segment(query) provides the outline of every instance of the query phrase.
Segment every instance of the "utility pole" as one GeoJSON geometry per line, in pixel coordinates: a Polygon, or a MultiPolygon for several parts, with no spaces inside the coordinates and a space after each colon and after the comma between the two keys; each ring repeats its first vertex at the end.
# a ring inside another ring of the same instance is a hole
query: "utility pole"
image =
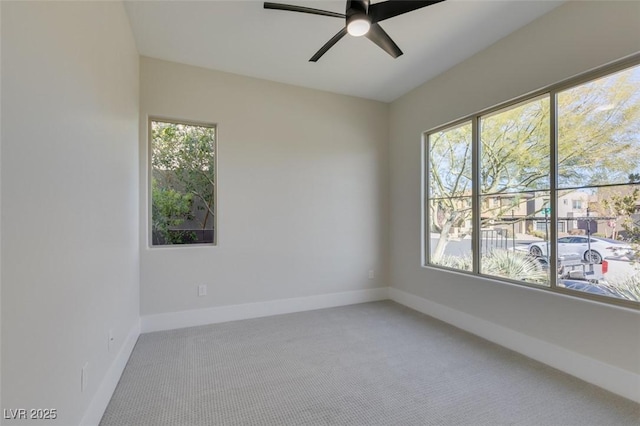
{"type": "Polygon", "coordinates": [[[550,210],[549,206],[544,208],[545,220],[545,233],[546,247],[547,259],[550,263],[550,252],[549,231],[549,218],[550,210]]]}
{"type": "Polygon", "coordinates": [[[594,273],[594,268],[592,259],[591,254],[592,256],[591,249],[591,227],[590,210],[588,206],[586,210],[587,222],[587,243],[588,251],[587,249],[588,257],[589,269],[590,275],[594,273]]]}

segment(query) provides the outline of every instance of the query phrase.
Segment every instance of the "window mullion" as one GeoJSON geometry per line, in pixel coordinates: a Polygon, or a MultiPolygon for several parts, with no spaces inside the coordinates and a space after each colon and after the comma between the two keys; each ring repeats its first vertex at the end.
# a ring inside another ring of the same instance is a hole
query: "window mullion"
{"type": "Polygon", "coordinates": [[[422,213],[423,235],[423,240],[421,257],[421,261],[425,265],[431,264],[431,259],[430,252],[431,248],[430,233],[431,223],[429,207],[430,196],[429,189],[429,182],[428,180],[430,164],[429,157],[429,151],[430,147],[428,141],[428,136],[424,133],[421,146],[423,162],[422,175],[422,194],[423,200],[422,213]]]}
{"type": "Polygon", "coordinates": [[[472,148],[472,230],[472,256],[473,262],[472,271],[478,275],[480,272],[481,226],[480,183],[480,142],[479,138],[480,132],[478,115],[472,118],[472,130],[471,134],[472,138],[471,144],[472,148]]]}
{"type": "Polygon", "coordinates": [[[558,270],[557,235],[558,212],[557,187],[557,160],[558,156],[557,143],[558,132],[557,129],[557,95],[555,91],[550,91],[550,102],[549,106],[550,110],[550,203],[551,210],[550,239],[549,266],[549,282],[552,289],[556,287],[557,283],[558,270]]]}

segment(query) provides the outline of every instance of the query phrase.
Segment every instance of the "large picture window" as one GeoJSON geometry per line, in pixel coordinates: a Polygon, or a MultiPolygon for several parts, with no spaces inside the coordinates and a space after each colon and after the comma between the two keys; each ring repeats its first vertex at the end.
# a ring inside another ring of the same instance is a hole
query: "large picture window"
{"type": "Polygon", "coordinates": [[[150,153],[151,245],[156,246],[184,244],[215,244],[216,238],[216,125],[186,123],[168,120],[150,119],[149,124],[150,153]]]}
{"type": "Polygon", "coordinates": [[[451,125],[425,133],[425,239],[425,265],[494,277],[512,282],[636,307],[640,307],[640,67],[637,62],[622,64],[562,83],[511,103],[476,114],[451,125]]]}

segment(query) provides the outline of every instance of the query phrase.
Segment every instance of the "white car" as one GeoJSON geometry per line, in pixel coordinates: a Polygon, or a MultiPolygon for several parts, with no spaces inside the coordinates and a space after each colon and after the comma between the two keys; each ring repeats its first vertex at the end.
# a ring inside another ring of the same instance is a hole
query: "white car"
{"type": "MultiPolygon", "coordinates": [[[[630,256],[633,254],[633,248],[624,242],[600,237],[590,237],[590,248],[589,242],[586,236],[568,236],[559,238],[557,248],[558,256],[575,256],[588,262],[600,264],[604,258],[630,256]]],[[[544,241],[529,244],[528,250],[531,255],[538,257],[547,256],[547,245],[552,244],[544,241]]]]}

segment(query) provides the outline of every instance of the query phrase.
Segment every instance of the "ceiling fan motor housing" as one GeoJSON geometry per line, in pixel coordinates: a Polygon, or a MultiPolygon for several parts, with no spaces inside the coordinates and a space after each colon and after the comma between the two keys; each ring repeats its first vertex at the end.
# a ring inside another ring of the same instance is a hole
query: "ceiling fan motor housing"
{"type": "Polygon", "coordinates": [[[371,20],[368,15],[369,0],[352,0],[347,2],[346,9],[346,27],[349,33],[354,36],[360,36],[364,35],[368,32],[371,25],[371,20]]]}

